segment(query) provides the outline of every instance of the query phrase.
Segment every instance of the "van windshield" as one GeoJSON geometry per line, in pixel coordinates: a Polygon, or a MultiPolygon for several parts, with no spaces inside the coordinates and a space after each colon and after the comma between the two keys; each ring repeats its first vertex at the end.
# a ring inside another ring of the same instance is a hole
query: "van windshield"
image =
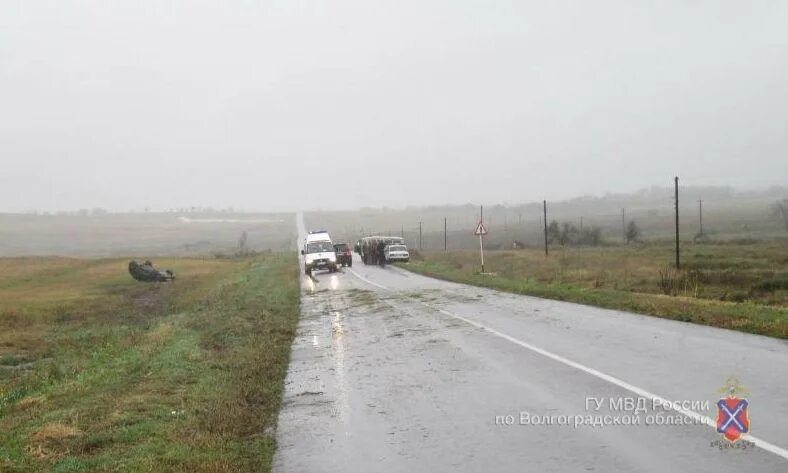
{"type": "Polygon", "coordinates": [[[315,242],[308,243],[306,249],[306,253],[334,252],[334,249],[330,241],[319,241],[315,242]]]}
{"type": "Polygon", "coordinates": [[[391,245],[388,247],[390,251],[406,251],[406,247],[402,245],[391,245]]]}

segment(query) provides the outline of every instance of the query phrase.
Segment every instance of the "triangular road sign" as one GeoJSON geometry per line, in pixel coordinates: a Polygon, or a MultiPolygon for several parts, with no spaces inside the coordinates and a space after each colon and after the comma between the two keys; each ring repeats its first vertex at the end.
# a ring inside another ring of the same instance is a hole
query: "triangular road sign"
{"type": "Polygon", "coordinates": [[[486,228],[482,222],[480,221],[477,226],[473,234],[479,236],[486,235],[488,232],[486,228]]]}

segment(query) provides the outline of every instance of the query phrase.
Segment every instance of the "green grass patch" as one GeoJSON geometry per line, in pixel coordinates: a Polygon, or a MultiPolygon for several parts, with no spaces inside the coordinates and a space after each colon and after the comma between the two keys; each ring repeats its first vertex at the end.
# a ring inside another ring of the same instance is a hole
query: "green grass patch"
{"type": "MultiPolygon", "coordinates": [[[[7,329],[0,337],[0,359],[8,364],[0,374],[0,471],[269,471],[275,448],[274,431],[293,337],[299,314],[299,290],[297,265],[294,254],[268,254],[252,260],[220,261],[177,259],[160,265],[175,268],[179,278],[174,284],[143,284],[115,274],[115,270],[125,271],[124,261],[51,260],[57,275],[30,279],[42,292],[32,305],[28,291],[7,278],[0,287],[0,296],[7,295],[0,323],[7,329]],[[61,305],[59,295],[70,290],[77,295],[61,305]],[[12,340],[9,332],[20,336],[12,340]]],[[[46,271],[47,261],[36,261],[46,271]]]]}

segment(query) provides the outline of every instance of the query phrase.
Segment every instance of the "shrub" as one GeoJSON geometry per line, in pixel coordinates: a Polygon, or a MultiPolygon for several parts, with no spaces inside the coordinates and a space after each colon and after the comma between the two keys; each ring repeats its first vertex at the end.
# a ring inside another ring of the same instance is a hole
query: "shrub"
{"type": "Polygon", "coordinates": [[[788,290],[788,274],[782,274],[782,275],[764,280],[756,284],[751,287],[751,292],[774,292],[778,290],[788,290]]]}
{"type": "Polygon", "coordinates": [[[694,297],[699,297],[702,287],[703,276],[701,272],[694,270],[683,272],[670,268],[659,270],[659,278],[658,285],[663,294],[675,296],[681,292],[690,294],[694,297]]]}

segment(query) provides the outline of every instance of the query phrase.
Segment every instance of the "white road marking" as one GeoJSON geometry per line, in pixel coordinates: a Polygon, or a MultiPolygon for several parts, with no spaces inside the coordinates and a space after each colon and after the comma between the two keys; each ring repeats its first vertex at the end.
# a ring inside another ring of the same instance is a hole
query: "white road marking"
{"type": "MultiPolygon", "coordinates": [[[[437,307],[425,302],[416,300],[421,304],[430,309],[467,323],[529,350],[608,382],[647,399],[660,402],[664,406],[670,406],[678,413],[716,429],[716,420],[691,410],[681,408],[673,403],[668,403],[667,399],[626,382],[620,379],[553,353],[516,338],[480,323],[437,307]]],[[[748,434],[743,434],[741,438],[751,442],[760,448],[788,460],[788,450],[761,439],[748,434]]],[[[351,273],[359,279],[369,284],[389,292],[395,292],[391,289],[362,276],[350,268],[351,273]]]]}
{"type": "Polygon", "coordinates": [[[369,284],[379,288],[387,291],[392,292],[392,290],[380,284],[374,282],[362,276],[352,269],[348,268],[349,271],[355,276],[359,279],[369,284]]]}

